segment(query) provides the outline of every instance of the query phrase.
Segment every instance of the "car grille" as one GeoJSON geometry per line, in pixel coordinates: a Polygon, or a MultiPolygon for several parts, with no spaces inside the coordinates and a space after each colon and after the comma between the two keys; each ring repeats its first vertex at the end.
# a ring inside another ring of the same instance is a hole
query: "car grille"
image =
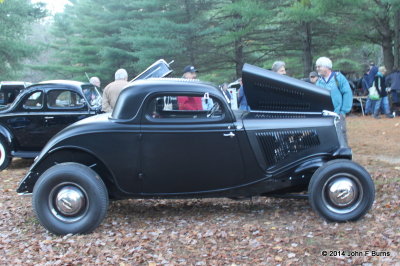
{"type": "Polygon", "coordinates": [[[320,145],[320,141],[316,130],[286,130],[282,131],[278,131],[258,132],[256,134],[257,139],[264,154],[265,159],[268,166],[274,165],[286,159],[294,157],[297,154],[301,152],[320,145]]]}

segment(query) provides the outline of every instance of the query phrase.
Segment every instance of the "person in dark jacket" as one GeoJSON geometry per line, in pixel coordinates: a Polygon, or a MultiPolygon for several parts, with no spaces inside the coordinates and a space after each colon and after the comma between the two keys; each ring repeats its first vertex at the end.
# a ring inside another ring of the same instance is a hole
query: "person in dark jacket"
{"type": "Polygon", "coordinates": [[[389,104],[387,90],[386,92],[385,78],[384,76],[386,72],[386,68],[383,66],[378,68],[380,69],[379,70],[374,79],[374,84],[379,94],[380,98],[379,100],[373,100],[376,102],[375,104],[373,116],[374,118],[378,119],[380,118],[379,113],[381,105],[383,105],[383,110],[385,115],[389,118],[395,117],[391,114],[389,104]]]}
{"type": "Polygon", "coordinates": [[[388,88],[389,86],[391,90],[390,91],[392,99],[393,104],[399,106],[400,106],[399,93],[400,95],[400,70],[398,69],[394,69],[392,73],[386,78],[386,84],[388,88]]]}

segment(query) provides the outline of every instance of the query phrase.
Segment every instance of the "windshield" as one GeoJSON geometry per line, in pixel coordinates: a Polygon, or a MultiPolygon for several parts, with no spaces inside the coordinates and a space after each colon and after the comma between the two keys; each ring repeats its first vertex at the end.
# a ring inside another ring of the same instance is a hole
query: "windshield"
{"type": "Polygon", "coordinates": [[[102,102],[102,96],[100,89],[97,88],[93,85],[83,85],[82,88],[83,93],[86,99],[92,107],[93,106],[100,106],[102,102]]]}

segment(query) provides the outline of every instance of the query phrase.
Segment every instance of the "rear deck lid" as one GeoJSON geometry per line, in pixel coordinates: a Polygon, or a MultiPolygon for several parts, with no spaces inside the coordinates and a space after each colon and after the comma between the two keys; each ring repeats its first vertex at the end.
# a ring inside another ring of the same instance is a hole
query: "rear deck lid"
{"type": "Polygon", "coordinates": [[[309,83],[254,66],[246,63],[243,68],[242,75],[244,90],[248,104],[252,110],[257,111],[296,112],[320,112],[323,110],[333,110],[333,107],[329,90],[321,88],[309,83]]]}

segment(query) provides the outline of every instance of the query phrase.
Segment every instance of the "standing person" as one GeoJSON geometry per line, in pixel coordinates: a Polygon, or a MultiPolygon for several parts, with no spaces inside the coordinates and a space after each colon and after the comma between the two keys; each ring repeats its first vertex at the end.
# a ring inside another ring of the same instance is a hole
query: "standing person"
{"type": "Polygon", "coordinates": [[[334,112],[340,115],[344,115],[350,111],[352,107],[353,97],[351,89],[349,83],[345,77],[340,72],[336,72],[332,71],[332,62],[329,58],[325,57],[320,57],[316,62],[317,71],[320,77],[316,83],[316,85],[325,88],[329,90],[331,94],[331,97],[334,108],[334,112]]]}
{"type": "Polygon", "coordinates": [[[115,73],[115,81],[107,85],[104,90],[102,100],[102,111],[107,112],[112,112],[112,109],[113,110],[117,100],[120,93],[128,83],[128,74],[126,70],[124,69],[118,69],[115,73]]]}
{"type": "Polygon", "coordinates": [[[398,69],[394,69],[392,73],[386,78],[386,86],[389,87],[390,87],[391,99],[392,99],[393,107],[399,108],[400,106],[399,93],[400,95],[400,70],[398,69]]]}
{"type": "Polygon", "coordinates": [[[240,86],[238,94],[239,109],[245,111],[251,111],[250,107],[247,103],[247,100],[245,94],[245,90],[243,85],[242,78],[240,78],[238,79],[240,86]]]}
{"type": "Polygon", "coordinates": [[[316,85],[329,90],[331,95],[332,102],[334,107],[334,112],[340,116],[340,125],[346,144],[347,142],[345,115],[351,110],[353,101],[353,97],[351,89],[349,84],[347,80],[340,72],[336,72],[332,71],[332,62],[329,58],[325,57],[319,57],[316,62],[316,67],[317,71],[320,76],[316,84],[316,85]]]}
{"type": "Polygon", "coordinates": [[[313,71],[311,73],[310,71],[309,78],[305,81],[311,83],[315,85],[319,77],[317,72],[313,71]]]}
{"type": "Polygon", "coordinates": [[[272,66],[272,71],[273,71],[277,73],[282,75],[286,75],[286,71],[285,66],[286,66],[285,62],[281,61],[275,61],[272,66]]]}
{"type": "Polygon", "coordinates": [[[91,77],[89,80],[90,83],[98,88],[100,88],[101,83],[99,78],[94,76],[95,77],[91,77]]]}
{"type": "Polygon", "coordinates": [[[229,87],[228,82],[227,84],[226,82],[222,84],[221,88],[223,93],[227,100],[228,99],[230,102],[232,98],[232,96],[228,90],[228,85],[229,87]]]}
{"type": "MultiPolygon", "coordinates": [[[[364,95],[368,95],[369,93],[369,88],[371,88],[373,84],[375,75],[377,74],[378,70],[378,69],[375,65],[367,64],[365,65],[364,66],[364,75],[362,79],[362,88],[364,95]]],[[[368,115],[373,113],[374,109],[374,103],[368,96],[367,98],[365,108],[365,114],[368,115]]]]}
{"type": "MultiPolygon", "coordinates": [[[[203,105],[202,98],[200,97],[180,96],[177,97],[178,106],[179,110],[203,110],[203,105]]],[[[196,79],[197,77],[197,70],[194,66],[190,65],[189,65],[184,68],[182,78],[187,79],[196,79]]]]}
{"type": "Polygon", "coordinates": [[[182,78],[187,79],[195,79],[197,78],[197,74],[198,70],[193,66],[191,65],[189,65],[185,67],[183,71],[183,75],[182,78]]]}
{"type": "MultiPolygon", "coordinates": [[[[86,98],[89,102],[92,105],[96,105],[101,104],[100,99],[100,97],[98,97],[98,94],[94,92],[92,88],[84,88],[83,91],[86,98]]],[[[97,77],[91,77],[89,80],[90,83],[98,89],[96,90],[100,93],[102,92],[100,88],[101,84],[100,79],[97,77]]]]}
{"type": "Polygon", "coordinates": [[[380,98],[377,100],[375,100],[375,105],[374,110],[373,117],[377,119],[381,119],[380,118],[379,114],[381,105],[383,106],[383,110],[386,116],[386,117],[391,118],[395,117],[390,113],[389,101],[388,100],[388,95],[386,90],[385,79],[384,75],[386,74],[386,67],[382,66],[378,68],[380,69],[379,70],[374,79],[374,84],[379,94],[380,98]]]}

